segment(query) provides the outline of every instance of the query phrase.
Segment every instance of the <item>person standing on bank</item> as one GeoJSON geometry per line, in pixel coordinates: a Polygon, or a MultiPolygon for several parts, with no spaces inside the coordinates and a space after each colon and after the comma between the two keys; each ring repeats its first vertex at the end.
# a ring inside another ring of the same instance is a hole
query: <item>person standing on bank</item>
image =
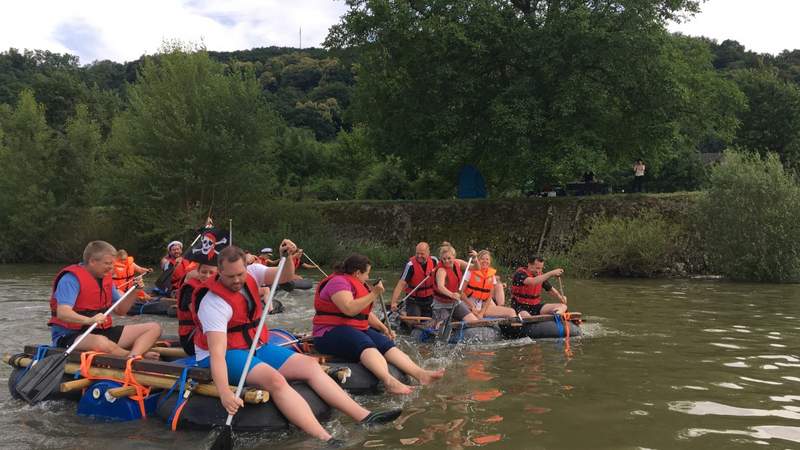
{"type": "Polygon", "coordinates": [[[637,159],[633,167],[634,177],[633,192],[643,192],[643,184],[646,168],[646,167],[642,159],[637,159]]]}
{"type": "MultiPolygon", "coordinates": [[[[82,263],[68,266],[61,270],[55,278],[50,302],[51,318],[48,323],[51,328],[52,342],[55,347],[69,347],[79,335],[95,322],[99,325],[75,348],[80,351],[97,351],[123,357],[142,356],[157,358],[156,353],[146,353],[161,335],[161,326],[154,322],[134,324],[122,326],[113,326],[112,318],[103,313],[120,298],[121,294],[114,285],[112,275],[117,252],[115,248],[107,242],[98,240],[88,243],[84,250],[82,263]]],[[[130,295],[128,299],[119,304],[113,313],[124,317],[136,299],[136,295],[130,295]]]]}
{"type": "Polygon", "coordinates": [[[543,272],[544,264],[544,258],[533,256],[528,259],[528,266],[518,268],[513,277],[511,290],[512,300],[512,305],[518,313],[525,311],[532,315],[557,314],[564,314],[567,310],[567,297],[549,284],[549,279],[553,277],[560,277],[564,271],[560,267],[547,272],[543,272]],[[559,300],[558,304],[542,302],[541,294],[542,290],[559,300]]]}
{"type": "MultiPolygon", "coordinates": [[[[385,423],[400,416],[401,410],[372,412],[360,406],[329,376],[325,373],[314,358],[294,352],[288,348],[269,343],[269,329],[264,325],[261,336],[255,336],[256,329],[265,306],[259,295],[259,284],[272,281],[277,275],[277,269],[262,266],[254,275],[246,264],[245,253],[237,247],[229,246],[217,254],[218,274],[216,278],[210,278],[195,292],[193,302],[193,318],[197,326],[194,336],[196,359],[200,367],[210,368],[213,380],[218,389],[222,405],[229,414],[233,414],[245,404],[227,386],[237,384],[244,368],[253,338],[262,344],[256,350],[245,380],[247,385],[269,391],[271,399],[289,422],[311,435],[327,442],[333,438],[321,425],[306,402],[287,380],[300,380],[306,383],[328,404],[364,424],[385,423]]],[[[291,279],[294,272],[289,264],[284,264],[285,272],[280,274],[279,282],[291,279]]],[[[285,240],[280,249],[282,255],[287,256],[290,241],[285,240]]]]}
{"type": "Polygon", "coordinates": [[[430,245],[426,242],[419,242],[415,250],[415,256],[410,258],[406,264],[403,272],[393,291],[391,299],[391,311],[397,311],[399,298],[403,292],[407,295],[418,286],[415,292],[406,300],[405,311],[407,316],[415,316],[432,317],[432,308],[435,280],[434,273],[438,264],[438,260],[430,255],[430,245]]]}

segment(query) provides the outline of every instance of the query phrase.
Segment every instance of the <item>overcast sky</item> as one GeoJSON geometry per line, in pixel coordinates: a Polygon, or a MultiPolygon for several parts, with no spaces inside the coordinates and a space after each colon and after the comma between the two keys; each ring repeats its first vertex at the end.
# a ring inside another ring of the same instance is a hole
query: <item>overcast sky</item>
{"type": "MultiPolygon", "coordinates": [[[[209,50],[232,50],[271,46],[299,46],[299,32],[302,27],[302,47],[320,46],[330,28],[346,10],[344,0],[144,0],[123,2],[115,0],[12,0],[3,4],[0,19],[0,52],[10,48],[47,49],[55,52],[77,54],[84,65],[95,60],[109,59],[121,62],[135,60],[142,55],[155,53],[165,39],[177,39],[188,42],[203,42],[209,50]]],[[[800,0],[710,0],[703,6],[703,12],[688,23],[670,26],[670,30],[692,35],[704,35],[718,40],[735,39],[752,51],[778,53],[784,49],[800,49],[800,34],[795,23],[800,14],[800,0]]]]}

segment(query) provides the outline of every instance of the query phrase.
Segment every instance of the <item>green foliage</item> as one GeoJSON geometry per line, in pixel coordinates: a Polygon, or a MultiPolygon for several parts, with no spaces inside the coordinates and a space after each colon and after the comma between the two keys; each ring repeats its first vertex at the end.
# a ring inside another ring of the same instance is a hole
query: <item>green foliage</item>
{"type": "Polygon", "coordinates": [[[712,170],[709,189],[700,206],[700,212],[704,219],[704,229],[703,236],[713,270],[731,279],[762,281],[800,281],[800,242],[796,239],[800,232],[800,187],[795,178],[786,172],[776,154],[768,154],[763,160],[756,155],[730,151],[725,153],[725,160],[712,170]]]}
{"type": "Polygon", "coordinates": [[[408,177],[402,166],[399,158],[390,156],[383,161],[377,163],[371,166],[367,171],[360,179],[357,186],[357,198],[362,199],[378,199],[387,200],[407,198],[409,187],[408,177]]]}
{"type": "Polygon", "coordinates": [[[678,226],[652,213],[646,212],[638,216],[629,218],[617,217],[605,218],[600,216],[591,223],[589,231],[585,238],[574,245],[568,257],[571,265],[584,274],[595,274],[617,276],[654,276],[673,266],[680,249],[683,234],[678,226]]]}
{"type": "Polygon", "coordinates": [[[21,93],[14,109],[3,111],[0,115],[0,166],[5,169],[0,181],[0,226],[9,238],[0,242],[0,261],[20,260],[25,261],[38,260],[48,254],[47,240],[61,216],[53,192],[54,167],[53,163],[55,143],[53,131],[46,123],[44,107],[35,100],[33,92],[26,90],[21,93]]]}

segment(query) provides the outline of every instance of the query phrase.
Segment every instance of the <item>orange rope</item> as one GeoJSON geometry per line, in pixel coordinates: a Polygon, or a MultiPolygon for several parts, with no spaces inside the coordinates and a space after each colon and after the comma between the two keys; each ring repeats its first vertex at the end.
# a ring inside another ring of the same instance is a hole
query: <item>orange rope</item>
{"type": "Polygon", "coordinates": [[[569,358],[573,357],[573,352],[571,351],[570,342],[571,312],[565,312],[561,314],[565,330],[565,345],[564,349],[565,355],[569,358]]]}
{"type": "MultiPolygon", "coordinates": [[[[176,432],[179,421],[179,418],[184,408],[188,402],[188,398],[186,398],[181,404],[175,412],[171,425],[171,430],[176,432]]],[[[179,398],[175,401],[180,401],[181,399],[179,398]]]]}
{"type": "Polygon", "coordinates": [[[136,380],[133,371],[133,363],[143,357],[141,355],[128,359],[124,373],[124,378],[120,379],[112,377],[100,377],[91,375],[90,370],[93,360],[95,356],[103,353],[92,351],[86,351],[81,353],[80,358],[80,373],[83,378],[91,380],[106,380],[121,383],[123,387],[132,386],[136,389],[136,394],[129,396],[130,400],[136,400],[139,406],[142,418],[146,418],[146,411],[144,403],[145,398],[150,394],[151,387],[145,387],[136,380]]]}

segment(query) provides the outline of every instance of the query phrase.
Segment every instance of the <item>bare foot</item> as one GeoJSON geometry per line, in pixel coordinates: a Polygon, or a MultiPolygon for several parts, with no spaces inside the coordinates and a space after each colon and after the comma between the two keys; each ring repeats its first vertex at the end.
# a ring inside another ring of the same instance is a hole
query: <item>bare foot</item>
{"type": "Polygon", "coordinates": [[[413,388],[400,382],[400,381],[394,379],[388,383],[384,383],[386,391],[393,394],[398,395],[407,395],[413,393],[413,388]]]}
{"type": "Polygon", "coordinates": [[[144,359],[157,360],[161,359],[159,353],[150,351],[147,351],[143,356],[144,359]]]}
{"type": "Polygon", "coordinates": [[[445,374],[445,369],[443,368],[435,371],[423,370],[417,380],[423,385],[427,385],[442,378],[445,374]]]}

